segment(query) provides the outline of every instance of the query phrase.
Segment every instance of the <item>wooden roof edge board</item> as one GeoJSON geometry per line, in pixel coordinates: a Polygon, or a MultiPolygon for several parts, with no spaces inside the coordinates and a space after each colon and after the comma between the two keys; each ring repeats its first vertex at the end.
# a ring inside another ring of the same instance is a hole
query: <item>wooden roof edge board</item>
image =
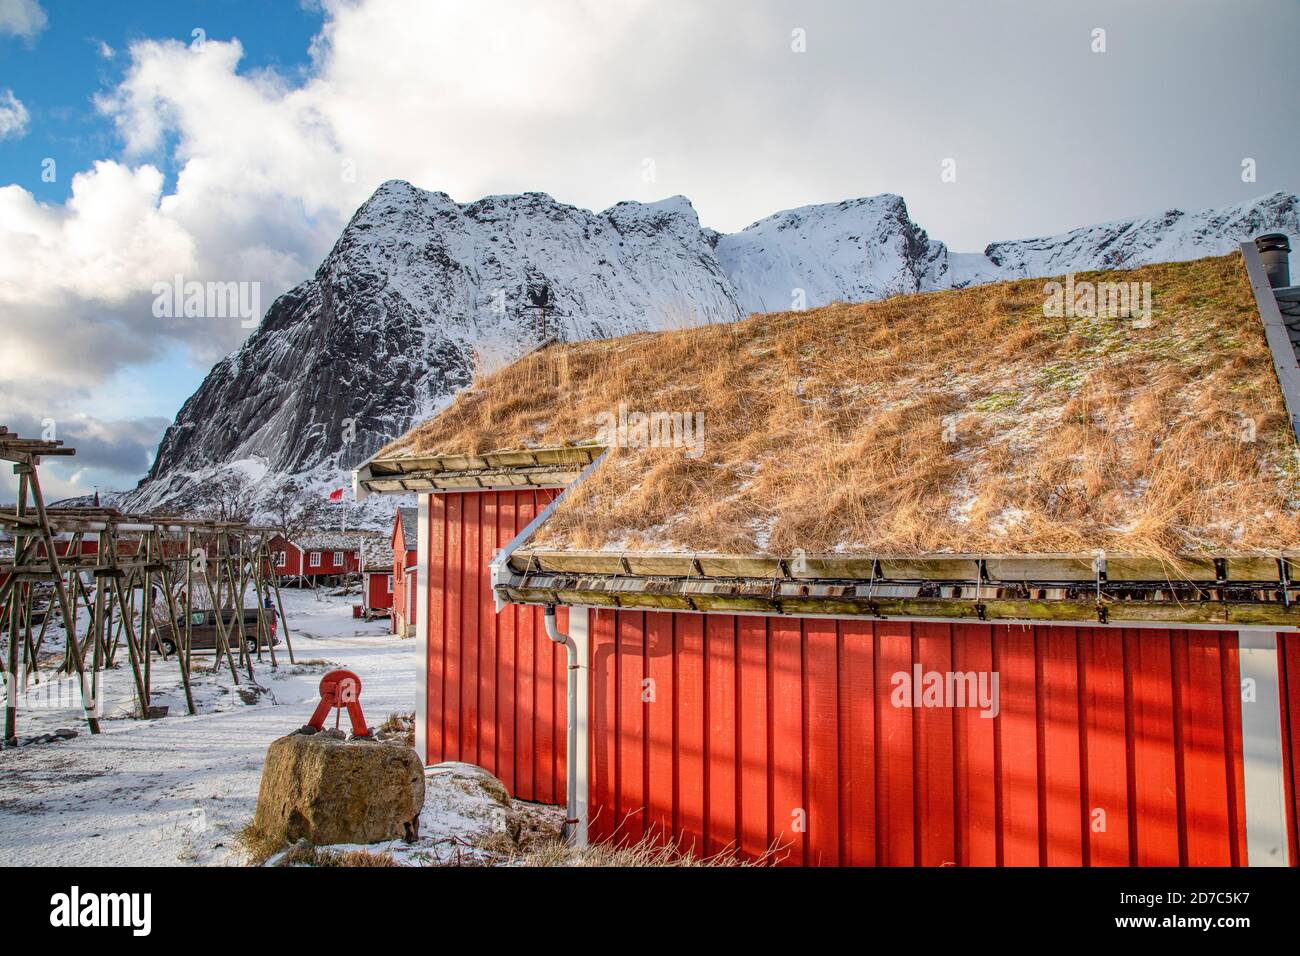
{"type": "Polygon", "coordinates": [[[778,616],[863,617],[1017,623],[1053,623],[1094,626],[1159,626],[1178,625],[1215,628],[1265,628],[1300,632],[1300,604],[1223,604],[1211,601],[1192,604],[1129,601],[1104,604],[1104,619],[1096,603],[1084,601],[1004,600],[981,602],[969,600],[933,598],[886,598],[766,597],[754,594],[684,594],[598,590],[585,581],[581,587],[539,583],[510,582],[497,588],[510,603],[691,610],[727,613],[753,613],[778,616]]]}
{"type": "MultiPolygon", "coordinates": [[[[106,530],[112,530],[119,534],[132,535],[150,533],[175,533],[183,531],[193,531],[199,533],[225,533],[262,535],[279,533],[275,527],[223,522],[208,522],[196,519],[158,518],[127,516],[110,517],[89,515],[81,519],[63,515],[50,515],[47,521],[52,532],[95,533],[106,530]]],[[[0,525],[38,530],[42,527],[35,511],[19,518],[11,513],[0,512],[0,525]]]]}
{"type": "Polygon", "coordinates": [[[1300,444],[1300,366],[1260,254],[1253,241],[1241,242],[1240,247],[1257,308],[1272,355],[1274,367],[1292,425],[1293,434],[1300,444]]]}
{"type": "Polygon", "coordinates": [[[462,470],[428,471],[368,477],[358,473],[357,483],[369,493],[381,494],[420,491],[483,489],[503,489],[523,487],[553,487],[567,485],[577,478],[581,471],[573,461],[551,464],[536,464],[514,467],[474,468],[462,470]]]}
{"type": "Polygon", "coordinates": [[[529,448],[501,449],[477,454],[463,453],[404,455],[374,458],[364,464],[359,471],[365,472],[364,481],[419,472],[462,471],[547,465],[589,463],[605,450],[605,445],[581,444],[529,448]]]}
{"type": "MultiPolygon", "coordinates": [[[[684,552],[585,551],[523,547],[515,553],[520,567],[530,559],[542,570],[676,577],[761,578],[787,577],[799,580],[825,579],[870,581],[979,582],[981,561],[985,580],[992,583],[1029,583],[1084,582],[1097,580],[1097,555],[1086,553],[1006,555],[971,554],[928,556],[868,555],[748,555],[684,552]]],[[[1211,583],[1220,580],[1216,558],[1224,561],[1228,581],[1280,582],[1278,562],[1285,552],[1179,556],[1174,563],[1140,555],[1110,554],[1103,557],[1109,583],[1211,583]]],[[[1290,581],[1300,579],[1300,553],[1287,557],[1290,581]]]]}

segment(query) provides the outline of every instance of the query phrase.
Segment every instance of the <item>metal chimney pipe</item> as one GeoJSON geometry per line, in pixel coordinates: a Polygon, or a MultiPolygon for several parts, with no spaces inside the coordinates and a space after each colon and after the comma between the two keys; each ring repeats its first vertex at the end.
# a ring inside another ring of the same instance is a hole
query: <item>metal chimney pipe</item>
{"type": "Polygon", "coordinates": [[[1254,240],[1272,288],[1283,288],[1290,286],[1289,257],[1291,249],[1287,236],[1280,233],[1261,235],[1254,240]]]}

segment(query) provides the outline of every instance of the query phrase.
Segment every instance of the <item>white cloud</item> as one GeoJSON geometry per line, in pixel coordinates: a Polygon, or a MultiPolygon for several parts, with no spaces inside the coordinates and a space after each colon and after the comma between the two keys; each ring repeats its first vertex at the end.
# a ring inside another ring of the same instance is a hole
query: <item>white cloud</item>
{"type": "Polygon", "coordinates": [[[39,203],[27,191],[13,185],[0,188],[0,305],[6,316],[4,337],[0,339],[0,403],[13,408],[21,394],[64,387],[88,388],[106,379],[119,365],[147,358],[174,332],[152,317],[150,289],[155,281],[192,270],[195,261],[193,237],[160,209],[163,174],[148,164],[133,169],[109,160],[73,178],[71,198],[62,206],[39,203]]]}
{"type": "MultiPolygon", "coordinates": [[[[323,0],[324,25],[301,76],[246,68],[240,41],[209,35],[202,51],[178,41],[139,40],[113,57],[127,72],[97,103],[120,132],[124,150],[76,176],[67,203],[47,205],[19,186],[0,187],[0,302],[7,334],[0,338],[0,410],[42,385],[59,386],[74,404],[124,365],[142,362],[182,342],[205,364],[237,345],[246,333],[237,322],[156,320],[149,309],[152,285],[181,271],[187,279],[261,281],[263,304],[311,274],[355,208],[384,180],[398,177],[467,201],[492,193],[544,189],[563,201],[599,209],[621,200],[690,196],[705,224],[729,231],[780,208],[887,191],[902,193],[916,219],[957,249],[1180,205],[1210,205],[1296,184],[1272,181],[1240,190],[1239,157],[1256,154],[1260,133],[1280,144],[1259,169],[1285,169],[1300,143],[1266,121],[1286,108],[1284,83],[1258,87],[1259,110],[1242,115],[1237,94],[1194,65],[1158,8],[1114,7],[1111,34],[1143,39],[1098,59],[1088,51],[1088,26],[1047,4],[953,5],[936,31],[932,12],[849,3],[797,6],[763,0],[709,4],[669,0],[431,3],[424,0],[323,0]],[[959,184],[940,184],[939,161],[961,156],[959,184]],[[1172,115],[1183,121],[1152,138],[1149,117],[1172,115]],[[807,29],[807,53],[790,50],[793,27],[807,29]],[[1133,144],[1133,149],[1099,151],[1081,146],[1096,141],[1133,144]],[[164,192],[163,159],[177,165],[175,185],[164,192]],[[655,160],[657,182],[641,179],[646,158],[655,160]]],[[[1196,28],[1228,71],[1292,62],[1286,31],[1218,30],[1210,17],[1196,28]]],[[[31,1],[0,0],[0,29],[38,31],[45,15],[31,1]]]]}
{"type": "Polygon", "coordinates": [[[0,90],[0,140],[8,138],[19,138],[25,134],[29,116],[24,104],[18,99],[10,89],[0,90]]]}
{"type": "Polygon", "coordinates": [[[0,0],[0,34],[10,34],[29,39],[33,38],[43,30],[47,23],[47,15],[36,0],[0,0]]]}

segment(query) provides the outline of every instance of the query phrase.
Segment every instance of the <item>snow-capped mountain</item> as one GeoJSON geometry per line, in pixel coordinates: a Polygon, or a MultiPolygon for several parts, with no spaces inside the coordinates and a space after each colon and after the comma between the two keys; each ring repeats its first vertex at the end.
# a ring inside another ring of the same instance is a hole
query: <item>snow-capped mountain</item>
{"type": "Polygon", "coordinates": [[[343,474],[419,419],[431,414],[472,379],[475,369],[504,363],[548,337],[570,339],[613,336],[644,329],[735,319],[741,316],[731,288],[688,201],[680,196],[651,204],[621,203],[597,215],[536,193],[483,199],[466,205],[402,182],[387,182],[358,210],[313,278],[278,299],[241,348],[216,365],[167,430],[147,480],[131,496],[131,507],[185,506],[201,498],[215,468],[236,467],[267,488],[291,473],[322,490],[343,484],[343,474]]]}
{"type": "Polygon", "coordinates": [[[1086,269],[1123,269],[1156,262],[1182,261],[1229,251],[1241,242],[1266,232],[1279,231],[1295,236],[1300,202],[1296,195],[1279,192],[1250,201],[1195,213],[1170,210],[1160,215],[1083,227],[1058,236],[993,243],[986,248],[984,257],[996,271],[986,281],[1054,275],[1086,269]]]}
{"type": "MultiPolygon", "coordinates": [[[[489,197],[467,204],[393,180],[382,185],[354,216],[314,276],[278,299],[242,347],[215,366],[166,432],[149,475],[122,506],[184,510],[206,497],[207,483],[235,469],[268,493],[289,476],[320,492],[344,484],[346,472],[410,426],[440,408],[481,369],[496,367],[549,337],[570,340],[736,319],[745,315],[1011,279],[1186,259],[1228,252],[1237,243],[1269,230],[1296,235],[1300,198],[1283,192],[1201,214],[1179,212],[1085,227],[1058,236],[993,243],[981,253],[954,253],[910,219],[903,198],[890,194],[783,211],[727,236],[701,227],[690,201],[678,196],[651,204],[624,202],[598,214],[557,202],[543,193],[489,197]]],[[[392,503],[372,498],[353,521],[391,521],[392,503]]]]}
{"type": "Polygon", "coordinates": [[[942,243],[933,241],[909,217],[903,198],[887,194],[873,197],[783,211],[762,220],[737,233],[719,237],[714,250],[731,283],[743,313],[787,311],[801,306],[814,307],[836,301],[858,302],[940,287],[947,250],[942,243]]]}

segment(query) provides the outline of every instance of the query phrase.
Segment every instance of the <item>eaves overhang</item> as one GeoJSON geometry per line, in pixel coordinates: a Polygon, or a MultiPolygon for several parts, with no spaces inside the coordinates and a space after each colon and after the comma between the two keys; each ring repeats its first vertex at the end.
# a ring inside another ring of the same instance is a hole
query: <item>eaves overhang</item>
{"type": "Polygon", "coordinates": [[[587,444],[528,449],[512,449],[473,455],[458,454],[374,457],[352,473],[357,501],[373,494],[401,494],[413,492],[441,492],[530,487],[563,487],[572,483],[605,449],[602,445],[587,444]]]}
{"type": "Polygon", "coordinates": [[[732,613],[1094,625],[1179,626],[1300,630],[1300,588],[1293,584],[1300,571],[1300,553],[1196,555],[1170,562],[1139,555],[1041,554],[1037,555],[847,556],[789,556],[541,551],[517,548],[494,579],[494,591],[499,602],[732,613]]]}

